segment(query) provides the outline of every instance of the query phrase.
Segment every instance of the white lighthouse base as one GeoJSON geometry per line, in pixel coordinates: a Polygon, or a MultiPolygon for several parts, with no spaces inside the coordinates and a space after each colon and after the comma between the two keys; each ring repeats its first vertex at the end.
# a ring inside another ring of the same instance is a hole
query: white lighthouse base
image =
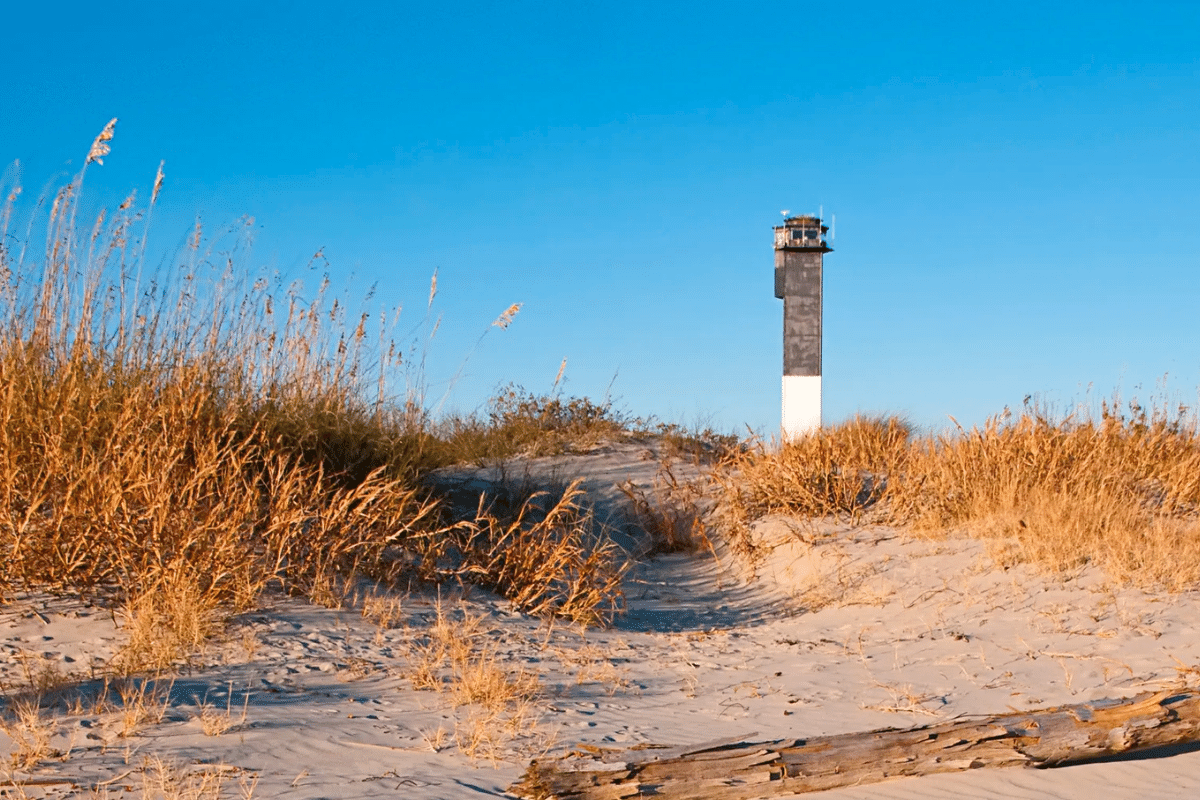
{"type": "Polygon", "coordinates": [[[822,403],[821,376],[796,376],[784,375],[782,381],[782,433],[784,441],[801,435],[818,431],[821,427],[822,403]]]}

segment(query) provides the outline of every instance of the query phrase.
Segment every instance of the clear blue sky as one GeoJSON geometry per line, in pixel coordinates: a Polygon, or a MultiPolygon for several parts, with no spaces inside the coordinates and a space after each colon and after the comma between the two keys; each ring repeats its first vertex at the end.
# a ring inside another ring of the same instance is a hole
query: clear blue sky
{"type": "Polygon", "coordinates": [[[546,3],[299,3],[11,3],[6,8],[0,91],[0,160],[19,159],[27,196],[77,169],[92,139],[112,116],[120,118],[111,157],[87,175],[92,196],[114,204],[133,186],[146,193],[161,158],[168,176],[152,234],[163,248],[181,240],[197,214],[213,229],[248,214],[258,221],[253,262],[301,274],[311,252],[324,247],[335,283],[379,284],[375,302],[402,306],[413,324],[422,316],[430,273],[439,269],[441,329],[429,357],[429,378],[436,395],[498,312],[514,301],[525,306],[509,331],[491,330],[454,387],[450,406],[470,411],[506,380],[545,392],[565,356],[569,394],[603,396],[610,383],[627,410],[682,422],[709,415],[719,427],[778,430],[782,304],[773,297],[771,230],[783,210],[837,214],[835,251],[826,257],[825,419],[866,411],[895,411],[940,428],[949,413],[969,424],[1035,393],[1065,403],[1087,390],[1148,394],[1165,372],[1181,398],[1194,402],[1200,372],[1200,5],[1193,3],[546,3]]]}

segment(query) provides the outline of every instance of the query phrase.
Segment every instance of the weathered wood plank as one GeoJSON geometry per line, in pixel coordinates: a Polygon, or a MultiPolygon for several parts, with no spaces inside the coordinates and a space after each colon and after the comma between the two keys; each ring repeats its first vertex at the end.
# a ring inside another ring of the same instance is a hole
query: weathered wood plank
{"type": "Polygon", "coordinates": [[[700,746],[578,753],[546,761],[534,761],[510,792],[532,800],[617,800],[647,796],[680,800],[745,800],[783,796],[903,777],[990,767],[1024,766],[1051,767],[1154,747],[1200,741],[1200,689],[1148,693],[1125,701],[1110,701],[958,720],[906,729],[889,728],[866,732],[768,742],[722,741],[700,746]]]}

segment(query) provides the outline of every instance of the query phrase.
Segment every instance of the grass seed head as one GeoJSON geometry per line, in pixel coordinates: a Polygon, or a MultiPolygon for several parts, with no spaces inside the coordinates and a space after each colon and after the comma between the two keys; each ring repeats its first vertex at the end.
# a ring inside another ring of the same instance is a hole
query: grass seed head
{"type": "Polygon", "coordinates": [[[117,118],[113,118],[109,122],[95,139],[92,144],[87,155],[86,164],[94,162],[103,164],[103,157],[109,154],[111,150],[109,143],[113,138],[115,126],[117,122],[117,118]]]}

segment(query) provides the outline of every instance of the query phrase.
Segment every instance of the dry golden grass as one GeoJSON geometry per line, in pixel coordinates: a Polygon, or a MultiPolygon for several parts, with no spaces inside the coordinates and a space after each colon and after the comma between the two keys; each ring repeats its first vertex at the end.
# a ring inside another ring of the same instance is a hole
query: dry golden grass
{"type": "Polygon", "coordinates": [[[438,442],[431,446],[446,463],[485,463],[517,456],[532,457],[571,453],[586,452],[604,442],[623,440],[641,426],[641,422],[627,417],[615,409],[610,401],[598,403],[586,398],[565,398],[558,394],[537,396],[515,385],[508,385],[491,400],[484,415],[451,416],[441,422],[436,429],[438,442]]]}
{"type": "Polygon", "coordinates": [[[463,754],[474,760],[486,759],[497,767],[501,762],[518,760],[525,761],[532,757],[541,757],[555,742],[554,734],[540,730],[541,711],[530,701],[515,705],[503,711],[491,711],[485,708],[471,707],[463,718],[456,720],[453,736],[455,744],[463,754]]]}
{"type": "MultiPolygon", "coordinates": [[[[462,608],[449,609],[439,599],[433,624],[409,647],[407,676],[415,689],[433,691],[456,711],[453,739],[459,750],[472,759],[505,760],[516,750],[523,753],[545,740],[545,734],[536,729],[541,713],[538,704],[541,688],[538,674],[523,667],[506,665],[498,655],[483,618],[462,608]]],[[[441,727],[424,735],[428,745],[435,753],[445,745],[449,733],[441,727]]]]}
{"type": "MultiPolygon", "coordinates": [[[[59,660],[21,649],[12,658],[20,664],[25,686],[15,687],[18,694],[30,696],[43,697],[61,694],[63,690],[71,686],[78,680],[79,676],[64,671],[59,660]]],[[[4,684],[0,682],[0,688],[9,689],[4,684]]]]}
{"type": "MultiPolygon", "coordinates": [[[[257,787],[258,776],[235,768],[209,764],[186,766],[154,755],[144,757],[141,767],[136,771],[141,781],[141,800],[222,800],[226,798],[240,798],[244,800],[251,800],[257,787]]],[[[100,797],[109,797],[106,785],[100,797]]]]}
{"type": "Polygon", "coordinates": [[[848,421],[789,441],[777,449],[762,444],[729,453],[715,474],[720,489],[722,523],[730,533],[735,550],[752,559],[756,557],[756,547],[749,535],[749,523],[769,514],[788,514],[804,516],[848,515],[856,519],[884,496],[886,477],[902,466],[909,449],[910,426],[898,417],[876,418],[858,416],[848,421]]]}
{"type": "MultiPolygon", "coordinates": [[[[63,730],[69,730],[74,726],[61,724],[61,717],[97,717],[99,725],[93,723],[90,738],[100,740],[102,751],[117,741],[137,736],[148,726],[159,725],[166,719],[171,707],[171,694],[175,684],[174,679],[160,679],[124,677],[89,680],[75,675],[73,681],[57,686],[46,696],[31,687],[6,686],[0,713],[0,731],[11,739],[9,769],[25,770],[50,759],[64,761],[69,757],[75,742],[73,734],[64,752],[52,746],[52,739],[63,730]]],[[[222,717],[227,729],[241,723],[228,708],[224,715],[211,708],[202,708],[202,713],[222,717]]]]}
{"type": "Polygon", "coordinates": [[[452,611],[448,610],[439,597],[435,610],[434,622],[425,630],[424,635],[412,643],[409,650],[409,668],[407,677],[416,689],[441,691],[443,684],[443,672],[450,662],[470,657],[475,641],[483,635],[482,617],[471,614],[460,608],[457,615],[452,611]]]}
{"type": "Polygon", "coordinates": [[[24,699],[13,702],[0,719],[0,731],[12,740],[12,751],[10,757],[10,767],[19,770],[26,770],[52,758],[60,758],[63,754],[51,747],[51,741],[58,730],[58,723],[54,718],[46,715],[36,699],[24,699]]]}
{"type": "Polygon", "coordinates": [[[244,692],[243,703],[239,714],[234,714],[233,697],[234,692],[232,682],[230,682],[225,705],[223,709],[208,700],[207,695],[203,698],[197,698],[197,705],[199,709],[198,718],[203,734],[207,736],[219,736],[245,725],[248,715],[248,707],[250,696],[250,691],[244,692]]]}
{"type": "MultiPolygon", "coordinates": [[[[170,706],[170,696],[175,681],[128,678],[118,679],[114,687],[120,702],[115,708],[119,725],[117,736],[121,738],[132,737],[147,725],[161,723],[165,718],[170,706]]],[[[103,697],[107,705],[108,693],[104,692],[103,697]]]]}
{"type": "MultiPolygon", "coordinates": [[[[536,519],[525,514],[515,528],[486,515],[462,528],[443,518],[419,477],[450,458],[415,393],[398,400],[385,394],[390,374],[407,369],[382,313],[377,331],[325,282],[314,288],[261,276],[236,261],[245,229],[207,240],[199,223],[168,268],[144,269],[148,224],[164,178],[159,167],[148,208],[138,211],[131,195],[110,218],[104,211],[87,231],[75,224],[86,172],[111,152],[115,120],[94,140],[83,170],[54,196],[49,208],[33,208],[27,230],[44,221],[45,251],[10,232],[20,191],[15,187],[0,210],[0,564],[0,594],[20,585],[100,592],[120,603],[131,641],[114,664],[120,673],[158,672],[197,653],[228,611],[251,607],[265,590],[280,589],[336,604],[358,575],[386,582],[402,578],[478,578],[534,612],[602,619],[611,611],[615,583],[607,579],[612,554],[600,538],[584,539],[577,507],[569,502],[536,519]],[[526,547],[547,558],[536,571],[507,549],[526,547]],[[461,554],[463,569],[446,574],[439,560],[450,549],[461,554]],[[599,549],[590,556],[577,548],[595,543],[599,549]]],[[[506,328],[520,308],[514,304],[495,323],[506,328]]],[[[581,406],[567,415],[595,416],[593,406],[581,406]]]]}
{"type": "Polygon", "coordinates": [[[703,549],[716,553],[708,536],[708,518],[712,507],[705,496],[712,485],[705,480],[680,481],[668,461],[663,461],[650,492],[627,481],[619,487],[630,501],[634,518],[639,528],[650,537],[645,555],[675,552],[686,552],[703,549]]]}
{"type": "MultiPolygon", "coordinates": [[[[89,239],[73,228],[82,175],[58,193],[50,212],[47,250],[43,262],[5,248],[0,254],[0,495],[4,516],[0,531],[6,581],[74,586],[119,585],[134,599],[178,581],[221,603],[244,606],[271,583],[302,590],[325,572],[382,569],[383,550],[420,528],[432,508],[408,481],[414,468],[413,443],[401,415],[389,415],[361,398],[369,348],[363,318],[349,321],[323,288],[310,303],[301,302],[300,287],[272,287],[266,280],[243,286],[230,264],[200,250],[199,230],[177,273],[143,277],[134,241],[140,216],[125,204],[112,221],[99,217],[89,239]]],[[[97,140],[107,151],[111,129],[97,140]]]]}
{"type": "Polygon", "coordinates": [[[483,465],[513,457],[535,457],[589,452],[605,444],[653,437],[670,456],[683,456],[699,462],[711,463],[739,446],[738,437],[719,433],[709,425],[699,424],[688,426],[633,416],[618,409],[610,398],[597,402],[585,397],[565,397],[558,388],[565,361],[549,394],[537,395],[513,384],[506,385],[492,398],[483,414],[450,415],[433,427],[434,439],[428,446],[430,454],[445,463],[471,463],[483,465]]]}
{"type": "Polygon", "coordinates": [[[1133,402],[1124,412],[1114,404],[1105,404],[1096,418],[1056,420],[1031,409],[1012,419],[993,419],[981,429],[922,439],[912,448],[903,471],[888,484],[893,514],[929,531],[961,527],[993,541],[1001,558],[1037,563],[1053,571],[1070,572],[1088,563],[1102,567],[1114,580],[1178,590],[1200,584],[1200,440],[1195,422],[1184,410],[1148,409],[1133,402]]]}
{"type": "Polygon", "coordinates": [[[218,629],[218,597],[203,591],[193,576],[186,572],[176,575],[164,575],[154,584],[126,601],[121,617],[127,639],[110,664],[117,674],[126,676],[146,672],[158,674],[168,670],[180,661],[190,661],[202,652],[207,642],[218,629]]]}
{"type": "Polygon", "coordinates": [[[455,706],[478,705],[490,712],[502,712],[536,696],[539,690],[538,675],[522,668],[508,669],[501,664],[494,648],[488,641],[490,631],[484,626],[484,619],[461,608],[455,610],[449,609],[439,599],[433,624],[410,646],[408,678],[417,690],[432,690],[443,695],[455,706]]]}
{"type": "Polygon", "coordinates": [[[809,516],[845,515],[856,519],[874,507],[890,520],[932,533],[960,529],[987,539],[1001,563],[1027,562],[1067,575],[1089,563],[1100,567],[1115,581],[1176,590],[1200,586],[1200,440],[1195,419],[1186,409],[1105,403],[1097,414],[1057,419],[1032,407],[1015,416],[996,417],[981,428],[916,437],[897,419],[854,420],[793,441],[776,450],[760,447],[729,457],[717,475],[722,486],[722,512],[742,551],[754,556],[754,543],[748,535],[750,523],[773,512],[809,516]]]}
{"type": "Polygon", "coordinates": [[[660,444],[667,459],[675,458],[687,460],[697,465],[716,464],[736,451],[745,450],[745,444],[737,435],[720,432],[709,423],[699,421],[691,425],[661,422],[644,425],[645,432],[653,436],[660,444]]]}
{"type": "Polygon", "coordinates": [[[582,491],[577,480],[556,495],[536,491],[507,512],[486,506],[483,496],[474,519],[461,522],[453,528],[449,540],[456,574],[508,597],[519,608],[529,614],[560,617],[585,624],[605,624],[619,611],[623,595],[620,583],[628,567],[628,555],[597,525],[591,512],[581,505],[582,491]]]}
{"type": "Polygon", "coordinates": [[[602,685],[609,696],[613,696],[619,691],[628,689],[631,685],[628,678],[629,669],[617,665],[610,649],[587,644],[553,648],[552,653],[566,671],[574,673],[574,679],[577,685],[592,683],[602,685]]]}
{"type": "Polygon", "coordinates": [[[388,594],[384,594],[374,591],[362,597],[358,602],[362,617],[375,623],[381,631],[391,628],[403,618],[403,602],[400,597],[388,594]]]}

